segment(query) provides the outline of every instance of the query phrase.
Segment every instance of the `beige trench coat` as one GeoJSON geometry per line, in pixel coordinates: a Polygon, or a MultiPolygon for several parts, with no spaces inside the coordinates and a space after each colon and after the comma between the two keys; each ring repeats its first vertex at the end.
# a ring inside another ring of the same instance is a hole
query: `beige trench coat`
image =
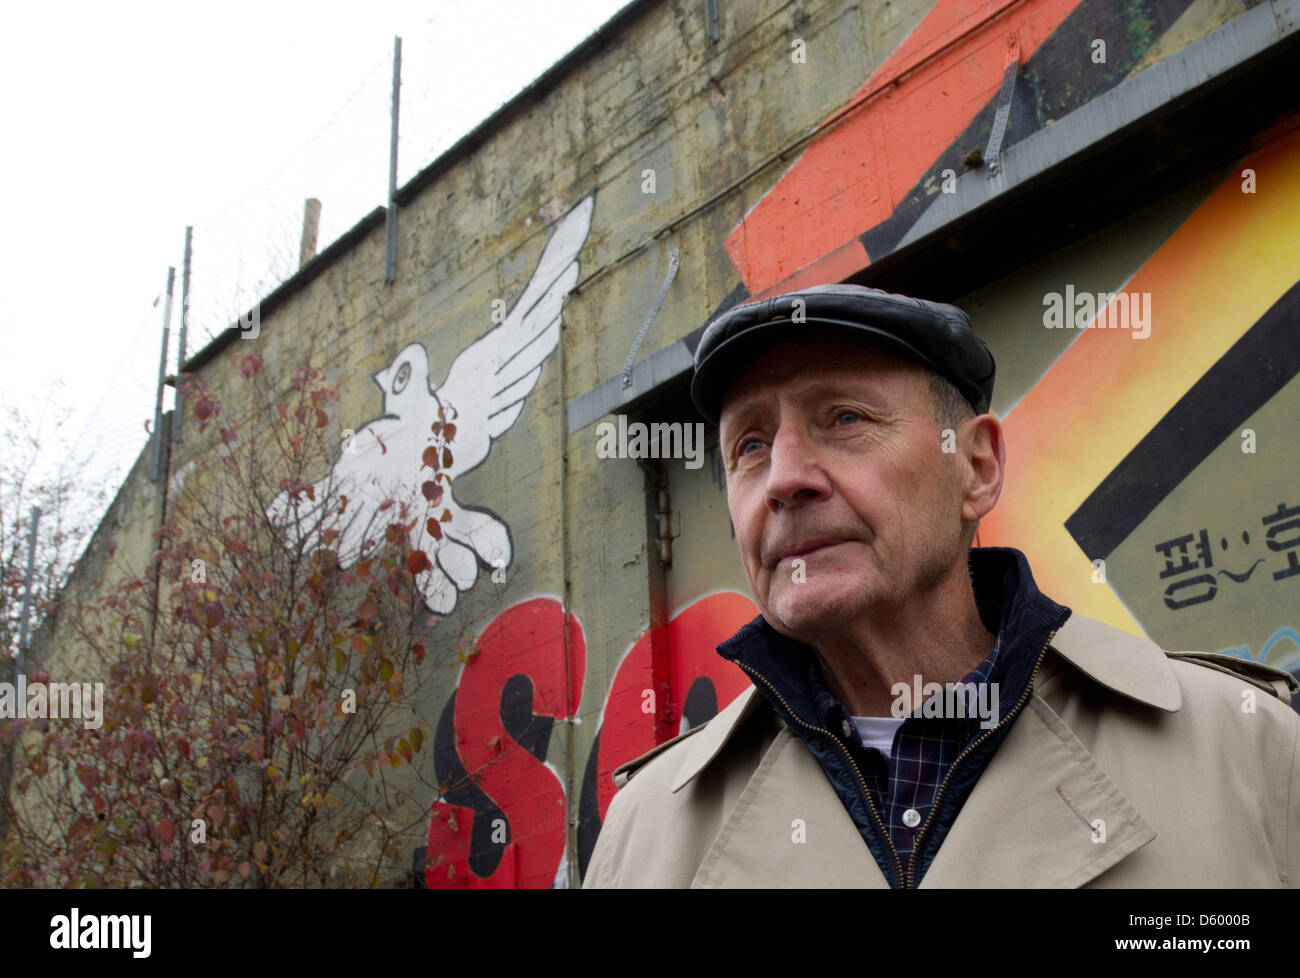
{"type": "MultiPolygon", "coordinates": [[[[1166,653],[1153,643],[1074,613],[1053,637],[1034,680],[1032,693],[972,791],[919,885],[923,887],[1296,887],[1300,880],[1300,717],[1288,705],[1298,683],[1284,671],[1209,652],[1166,653]]],[[[611,802],[584,879],[584,887],[887,887],[887,881],[816,759],[751,686],[710,721],[618,769],[614,780],[622,786],[611,802]]]]}

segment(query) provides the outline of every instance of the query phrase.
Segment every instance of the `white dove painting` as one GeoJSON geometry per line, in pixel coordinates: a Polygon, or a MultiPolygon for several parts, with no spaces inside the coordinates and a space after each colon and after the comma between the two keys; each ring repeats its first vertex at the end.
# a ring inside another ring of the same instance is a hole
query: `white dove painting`
{"type": "Polygon", "coordinates": [[[481,568],[508,568],[513,562],[513,544],[508,526],[491,511],[463,504],[455,495],[455,479],[486,461],[493,443],[516,422],[559,340],[562,308],[579,275],[578,255],[589,230],[594,197],[588,196],[557,222],[527,286],[503,320],[458,353],[437,390],[431,388],[429,355],[421,342],[407,345],[387,367],[372,376],[383,393],[382,414],[358,428],[327,475],[314,485],[316,500],[334,499],[332,515],[302,493],[295,502],[286,490],[274,499],[266,514],[286,545],[309,553],[321,544],[321,530],[335,529],[339,566],[346,568],[371,555],[405,503],[408,514],[448,510],[452,518],[440,524],[441,535],[430,535],[425,519],[417,519],[408,534],[411,549],[425,551],[430,565],[415,577],[429,611],[442,616],[454,609],[460,592],[473,587],[481,568]],[[431,426],[443,418],[455,422],[455,434],[449,444],[454,463],[443,468],[447,490],[438,485],[431,500],[422,489],[430,478],[421,461],[426,447],[439,445],[431,426]],[[339,497],[347,496],[346,509],[338,513],[339,497]],[[383,512],[383,503],[391,498],[396,508],[383,512]]]}

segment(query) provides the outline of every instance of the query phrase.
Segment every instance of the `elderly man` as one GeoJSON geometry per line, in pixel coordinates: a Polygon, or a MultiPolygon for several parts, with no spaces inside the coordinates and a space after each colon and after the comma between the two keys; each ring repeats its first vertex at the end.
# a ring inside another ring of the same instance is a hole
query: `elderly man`
{"type": "Polygon", "coordinates": [[[716,649],[754,683],[714,718],[624,766],[584,880],[585,887],[1081,887],[1295,887],[1300,881],[1300,719],[1287,704],[1298,683],[1283,671],[1227,656],[1171,651],[1075,613],[1038,591],[1024,554],[1012,548],[971,548],[979,520],[998,502],[1005,466],[1003,428],[990,408],[994,360],[959,308],[852,286],[819,286],[731,309],[709,325],[698,346],[691,394],[702,415],[718,425],[730,513],[749,585],[761,615],[716,649]]]}

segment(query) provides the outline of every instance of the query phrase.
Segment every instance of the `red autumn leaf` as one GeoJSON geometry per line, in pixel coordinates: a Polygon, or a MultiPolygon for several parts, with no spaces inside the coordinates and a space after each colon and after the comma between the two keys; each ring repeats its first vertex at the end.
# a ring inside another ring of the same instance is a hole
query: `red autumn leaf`
{"type": "Polygon", "coordinates": [[[158,823],[157,830],[158,836],[165,844],[169,844],[174,838],[177,830],[177,823],[169,817],[165,817],[158,823]]]}
{"type": "Polygon", "coordinates": [[[429,534],[436,540],[442,540],[443,534],[439,521],[431,517],[426,521],[426,528],[429,534]]]}
{"type": "Polygon", "coordinates": [[[408,559],[408,569],[413,576],[432,568],[427,555],[424,550],[413,550],[408,559]]]}
{"type": "Polygon", "coordinates": [[[455,423],[447,423],[444,428],[443,434],[445,442],[449,442],[454,439],[457,429],[455,423]]]}
{"type": "Polygon", "coordinates": [[[372,600],[367,599],[359,607],[357,613],[359,619],[364,623],[368,622],[376,616],[379,610],[376,603],[372,600]]]}
{"type": "Polygon", "coordinates": [[[109,540],[106,545],[106,549],[107,553],[110,558],[114,556],[118,546],[116,540],[109,540]]]}
{"type": "Polygon", "coordinates": [[[443,488],[433,481],[425,481],[422,485],[421,490],[423,495],[432,505],[436,505],[441,501],[443,494],[443,488]]]}
{"type": "Polygon", "coordinates": [[[324,411],[318,408],[316,409],[316,427],[321,428],[326,427],[328,423],[328,417],[324,411]]]}
{"type": "Polygon", "coordinates": [[[385,538],[388,544],[396,544],[402,539],[403,535],[401,527],[396,524],[390,524],[385,530],[385,538]]]}
{"type": "Polygon", "coordinates": [[[204,602],[202,608],[208,628],[214,627],[220,623],[224,616],[224,611],[220,602],[204,602]]]}
{"type": "Polygon", "coordinates": [[[426,651],[424,647],[421,643],[417,643],[412,648],[412,652],[416,660],[417,664],[422,664],[426,655],[426,651]]]}
{"type": "Polygon", "coordinates": [[[442,464],[443,468],[450,468],[453,464],[453,458],[452,454],[448,448],[444,447],[442,455],[442,464]]]}
{"type": "Polygon", "coordinates": [[[422,454],[422,465],[437,469],[438,463],[438,452],[435,446],[430,445],[425,448],[422,454]]]}

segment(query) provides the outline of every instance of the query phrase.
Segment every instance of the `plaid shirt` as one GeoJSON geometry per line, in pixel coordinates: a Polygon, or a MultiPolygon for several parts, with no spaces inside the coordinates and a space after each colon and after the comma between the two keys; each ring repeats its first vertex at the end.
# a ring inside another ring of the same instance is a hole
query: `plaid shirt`
{"type": "Polygon", "coordinates": [[[904,887],[912,862],[911,885],[919,883],[970,792],[1011,725],[1010,717],[1028,689],[1042,649],[1071,612],[1038,591],[1023,553],[1012,548],[972,548],[968,560],[976,605],[985,626],[998,636],[990,655],[962,678],[961,683],[998,683],[998,724],[986,731],[979,717],[924,717],[921,705],[898,728],[888,764],[878,751],[865,748],[845,709],[827,688],[816,653],[808,646],[779,634],[760,615],[717,648],[718,653],[762,680],[755,684],[768,702],[817,759],[892,887],[904,887]],[[888,830],[888,840],[882,839],[857,779],[844,760],[845,749],[863,775],[872,804],[888,830]]]}
{"type": "MultiPolygon", "coordinates": [[[[823,725],[847,741],[867,783],[874,804],[883,819],[905,870],[908,865],[917,833],[926,822],[945,774],[962,750],[981,732],[978,718],[923,717],[919,703],[914,715],[906,717],[894,736],[892,752],[888,763],[879,751],[865,747],[845,707],[829,692],[816,661],[810,663],[809,678],[815,704],[823,725]]],[[[998,682],[1000,708],[1006,670],[997,671],[1000,647],[996,643],[990,655],[961,678],[960,683],[998,682]]],[[[1015,690],[1007,705],[1012,705],[1022,690],[1015,690]]]]}

